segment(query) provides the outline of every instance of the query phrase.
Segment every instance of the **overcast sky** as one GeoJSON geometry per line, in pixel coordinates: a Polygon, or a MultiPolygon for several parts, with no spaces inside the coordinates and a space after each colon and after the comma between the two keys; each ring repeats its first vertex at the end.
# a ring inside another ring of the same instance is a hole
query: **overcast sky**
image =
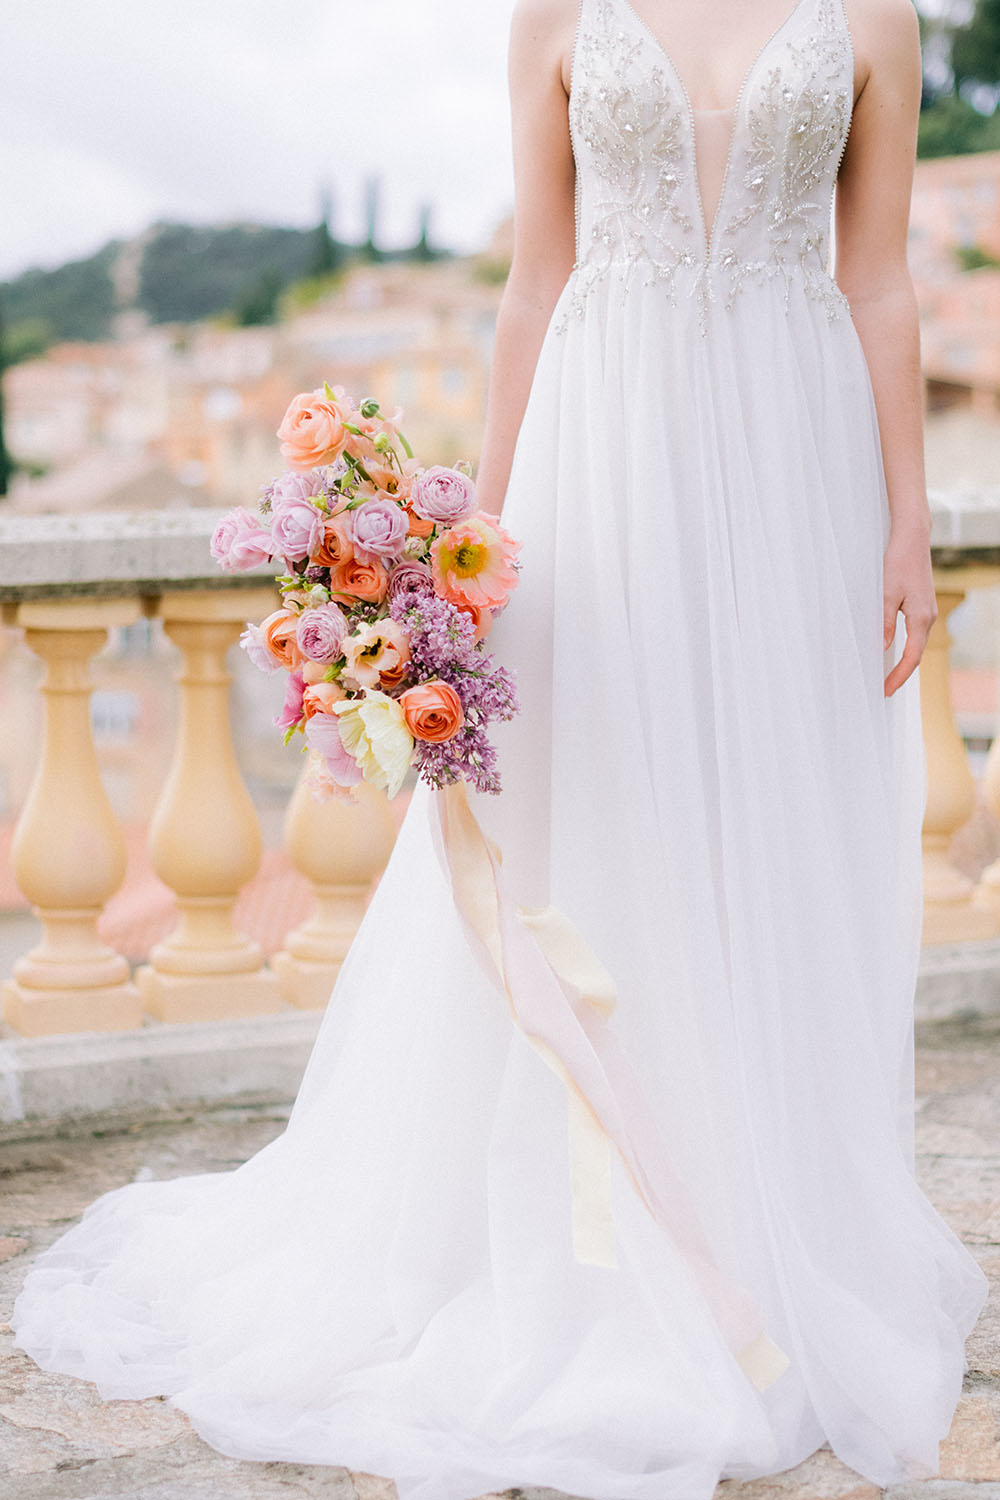
{"type": "Polygon", "coordinates": [[[513,0],[275,0],[2,0],[0,7],[0,276],[87,254],[112,237],[133,234],[160,217],[211,223],[236,217],[299,225],[315,223],[321,184],[335,188],[335,228],[350,239],[361,235],[363,182],[372,173],[383,177],[382,238],[388,245],[414,239],[420,202],[432,200],[436,240],[461,249],[478,249],[511,205],[511,180],[505,52],[513,0]]]}

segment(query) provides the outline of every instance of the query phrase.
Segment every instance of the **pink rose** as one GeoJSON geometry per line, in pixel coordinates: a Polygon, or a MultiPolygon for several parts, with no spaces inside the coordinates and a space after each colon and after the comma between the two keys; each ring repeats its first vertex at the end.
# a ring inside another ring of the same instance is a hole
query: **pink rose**
{"type": "Polygon", "coordinates": [[[220,520],[211,538],[210,547],[212,556],[222,569],[229,572],[246,571],[270,560],[274,555],[274,548],[271,536],[244,507],[234,507],[220,520]]]}
{"type": "Polygon", "coordinates": [[[356,554],[364,561],[370,562],[377,558],[392,559],[400,554],[408,533],[408,520],[405,511],[391,499],[377,498],[366,502],[351,513],[352,538],[356,554]]]}
{"type": "Polygon", "coordinates": [[[297,726],[303,715],[304,682],[300,671],[294,671],[289,674],[286,686],[286,693],[284,705],[281,714],[275,717],[273,722],[281,729],[285,730],[297,726]]]}
{"type": "Polygon", "coordinates": [[[331,714],[314,714],[308,721],[305,728],[305,738],[310,747],[321,756],[329,773],[336,784],[343,787],[354,786],[363,780],[362,770],[355,759],[345,748],[341,737],[338,717],[331,714]]]}
{"type": "Polygon", "coordinates": [[[277,431],[281,444],[281,453],[292,469],[300,471],[318,468],[333,461],[343,450],[347,436],[342,412],[335,401],[329,401],[321,389],[310,394],[302,393],[293,398],[277,431]]]}
{"type": "Polygon", "coordinates": [[[347,629],[347,622],[340,608],[333,603],[305,609],[299,618],[296,633],[298,646],[303,656],[312,662],[328,664],[335,662],[343,653],[343,644],[347,629]]]}
{"type": "Polygon", "coordinates": [[[274,548],[289,561],[300,561],[308,557],[319,544],[323,536],[324,515],[310,500],[292,499],[276,503],[272,506],[271,536],[274,548]]]}
{"type": "Polygon", "coordinates": [[[436,524],[450,526],[470,515],[475,507],[475,488],[471,480],[460,471],[440,466],[435,466],[417,475],[410,492],[410,505],[417,515],[436,524]]]}

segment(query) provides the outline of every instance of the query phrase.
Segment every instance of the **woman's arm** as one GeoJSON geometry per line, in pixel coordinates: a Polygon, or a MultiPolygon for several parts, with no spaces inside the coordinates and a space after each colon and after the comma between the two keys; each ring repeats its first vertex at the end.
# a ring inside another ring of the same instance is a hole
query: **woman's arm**
{"type": "Polygon", "coordinates": [[[871,60],[857,103],[836,192],[836,280],[848,299],[869,370],[876,406],[891,517],[890,538],[883,560],[884,646],[892,645],[900,609],[905,617],[906,639],[903,656],[885,679],[885,695],[895,692],[917,667],[937,612],[930,553],[930,521],[924,467],[921,372],[917,304],[907,262],[907,235],[921,89],[921,57],[917,14],[910,0],[874,0],[853,7],[851,19],[857,57],[871,60]]]}
{"type": "Polygon", "coordinates": [[[498,314],[491,370],[486,421],[476,489],[481,510],[501,514],[515,447],[543,338],[556,302],[572,268],[575,255],[574,193],[575,173],[568,124],[568,67],[575,33],[578,0],[519,0],[513,17],[509,59],[515,186],[514,247],[511,269],[498,314]]]}

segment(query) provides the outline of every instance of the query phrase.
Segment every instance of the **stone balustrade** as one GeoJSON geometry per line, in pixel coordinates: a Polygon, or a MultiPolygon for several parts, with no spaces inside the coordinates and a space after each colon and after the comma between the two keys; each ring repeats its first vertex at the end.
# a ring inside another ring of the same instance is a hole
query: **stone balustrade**
{"type": "Polygon", "coordinates": [[[239,769],[230,721],[227,658],[247,619],[260,619],[274,608],[278,598],[269,567],[250,574],[224,575],[211,560],[208,541],[221,512],[194,510],[156,515],[62,517],[0,520],[0,605],[4,625],[22,628],[27,646],[45,662],[43,734],[35,780],[17,826],[12,852],[15,878],[42,923],[42,941],[16,962],[2,989],[2,1020],[21,1035],[123,1030],[140,1026],[145,1015],[167,1022],[219,1020],[270,1013],[288,1005],[315,1009],[325,1004],[372,887],[391,851],[395,823],[384,796],[366,787],[355,802],[317,803],[300,780],[286,819],[288,854],[316,892],[313,913],[268,964],[256,942],[235,929],[232,917],[236,897],[261,864],[259,820],[239,769]],[[145,617],[158,617],[178,652],[179,725],[172,762],[149,833],[153,869],[175,895],[177,924],[136,971],[98,938],[97,919],[124,876],[125,852],[121,831],[103,786],[90,724],[91,663],[113,628],[145,617]]]}
{"type": "MultiPolygon", "coordinates": [[[[391,851],[395,823],[384,796],[364,787],[357,801],[316,803],[301,778],[286,808],[285,843],[289,858],[313,887],[314,910],[270,960],[233,924],[233,904],[261,861],[261,831],[239,768],[230,720],[228,656],[246,619],[259,619],[275,607],[277,593],[268,567],[244,575],[222,575],[210,560],[208,542],[220,512],[196,510],[160,514],[118,515],[0,520],[0,606],[3,624],[22,629],[26,645],[44,662],[44,727],[35,778],[18,823],[12,853],[15,879],[41,921],[42,941],[16,961],[2,991],[2,1020],[25,1037],[135,1029],[149,1017],[170,1023],[259,1016],[290,1007],[322,1009],[373,887],[391,851]],[[149,833],[152,865],[176,898],[176,926],[136,971],[98,937],[98,919],[124,875],[123,837],[102,782],[90,721],[91,664],[111,629],[146,617],[158,618],[177,651],[180,712],[173,759],[149,833]]],[[[929,786],[925,826],[925,944],[943,944],[1000,937],[1000,860],[974,881],[954,866],[949,853],[953,837],[975,809],[976,791],[949,694],[949,617],[969,591],[1000,585],[1000,492],[993,495],[933,495],[933,550],[940,611],[920,673],[929,786]]],[[[1000,736],[987,761],[982,793],[990,810],[1000,819],[1000,736]]]]}

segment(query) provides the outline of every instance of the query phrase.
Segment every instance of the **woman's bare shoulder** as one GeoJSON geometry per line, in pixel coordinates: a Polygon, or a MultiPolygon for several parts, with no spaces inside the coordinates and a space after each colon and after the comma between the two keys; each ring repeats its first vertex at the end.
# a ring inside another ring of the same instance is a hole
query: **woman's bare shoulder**
{"type": "Polygon", "coordinates": [[[541,71],[547,73],[556,70],[565,83],[580,11],[580,0],[516,0],[511,23],[511,58],[516,68],[519,64],[536,75],[541,71]]]}
{"type": "Polygon", "coordinates": [[[875,69],[906,70],[912,67],[915,56],[919,56],[920,48],[919,18],[913,0],[844,0],[857,62],[858,78],[863,88],[875,69]]]}
{"type": "Polygon", "coordinates": [[[581,0],[516,0],[512,18],[512,35],[516,38],[560,42],[564,40],[567,32],[571,34],[575,31],[581,0]]]}

